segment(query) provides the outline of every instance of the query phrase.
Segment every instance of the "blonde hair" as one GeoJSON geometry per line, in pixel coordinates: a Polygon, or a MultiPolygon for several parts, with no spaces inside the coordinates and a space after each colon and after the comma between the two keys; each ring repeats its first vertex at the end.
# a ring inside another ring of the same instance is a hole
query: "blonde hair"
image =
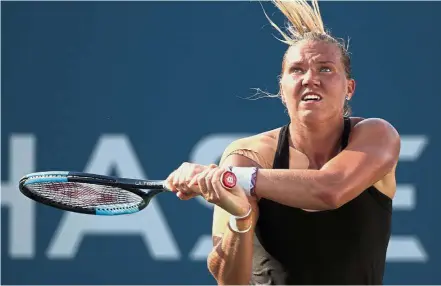
{"type": "Polygon", "coordinates": [[[312,0],[312,8],[306,1],[302,0],[286,1],[272,0],[275,6],[282,12],[289,22],[287,28],[289,35],[281,30],[268,16],[265,12],[265,15],[272,26],[283,36],[284,40],[280,40],[289,45],[293,45],[299,41],[304,39],[307,33],[321,34],[326,35],[327,33],[325,29],[318,4],[316,0],[312,0]]]}
{"type": "MultiPolygon", "coordinates": [[[[264,10],[264,14],[270,23],[281,35],[283,39],[278,39],[282,42],[290,46],[292,46],[303,40],[310,40],[323,41],[337,45],[342,55],[342,62],[345,68],[346,77],[350,79],[352,75],[350,57],[348,50],[348,46],[346,46],[344,40],[332,37],[330,32],[326,30],[321,15],[317,0],[311,0],[311,6],[306,0],[270,0],[279,9],[288,20],[288,24],[286,28],[286,32],[282,31],[268,16],[264,10]]],[[[349,116],[351,111],[347,101],[345,101],[344,112],[344,116],[349,116]]],[[[282,63],[282,74],[284,68],[286,53],[285,54],[282,63]]],[[[276,97],[265,92],[264,92],[267,96],[276,97]]],[[[276,95],[278,98],[279,94],[276,95]]]]}

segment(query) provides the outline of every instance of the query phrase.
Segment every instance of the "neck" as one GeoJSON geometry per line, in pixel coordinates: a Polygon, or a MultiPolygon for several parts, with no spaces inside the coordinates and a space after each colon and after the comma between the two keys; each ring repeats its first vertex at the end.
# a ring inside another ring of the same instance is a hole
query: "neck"
{"type": "Polygon", "coordinates": [[[320,169],[322,166],[339,152],[341,144],[341,138],[344,126],[344,121],[342,116],[329,118],[322,122],[308,122],[300,120],[296,120],[296,124],[291,124],[289,128],[290,130],[290,143],[299,151],[305,154],[309,160],[309,168],[316,169],[320,169]]]}

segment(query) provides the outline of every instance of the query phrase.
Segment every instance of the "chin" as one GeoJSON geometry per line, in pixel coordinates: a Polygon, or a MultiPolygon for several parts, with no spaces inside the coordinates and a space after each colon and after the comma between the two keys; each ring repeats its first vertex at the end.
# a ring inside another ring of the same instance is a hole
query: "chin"
{"type": "Polygon", "coordinates": [[[319,122],[323,122],[327,121],[330,117],[333,117],[331,115],[319,110],[313,110],[307,109],[309,110],[302,110],[298,112],[296,117],[299,121],[307,123],[308,122],[315,122],[315,123],[319,122]]]}
{"type": "Polygon", "coordinates": [[[302,110],[298,112],[297,117],[302,120],[307,120],[316,119],[314,120],[322,119],[324,118],[324,114],[318,110],[302,110]]]}

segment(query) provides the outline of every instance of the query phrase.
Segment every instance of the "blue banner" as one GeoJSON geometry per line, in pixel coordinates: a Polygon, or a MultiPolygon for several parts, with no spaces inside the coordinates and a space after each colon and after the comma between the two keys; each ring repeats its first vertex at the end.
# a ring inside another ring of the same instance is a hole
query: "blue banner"
{"type": "MultiPolygon", "coordinates": [[[[33,203],[18,192],[18,179],[26,173],[51,170],[71,170],[138,178],[162,179],[185,161],[207,163],[217,162],[226,145],[237,138],[279,127],[289,120],[279,99],[249,100],[257,88],[273,93],[278,91],[277,78],[286,46],[273,37],[280,37],[265,18],[262,7],[277,24],[284,25],[284,18],[267,2],[50,2],[2,2],[2,110],[1,150],[2,228],[2,284],[216,284],[207,269],[206,257],[211,248],[212,206],[198,199],[181,201],[171,194],[159,195],[142,213],[118,217],[98,217],[69,213],[33,203]]],[[[441,133],[437,116],[441,106],[439,83],[441,60],[440,16],[441,2],[326,2],[320,3],[325,23],[336,36],[349,40],[354,76],[357,81],[356,93],[351,102],[355,116],[384,118],[393,124],[402,135],[402,147],[397,174],[398,191],[394,201],[393,230],[387,256],[385,284],[440,284],[441,246],[440,209],[441,195],[437,173],[440,157],[441,133]]]]}

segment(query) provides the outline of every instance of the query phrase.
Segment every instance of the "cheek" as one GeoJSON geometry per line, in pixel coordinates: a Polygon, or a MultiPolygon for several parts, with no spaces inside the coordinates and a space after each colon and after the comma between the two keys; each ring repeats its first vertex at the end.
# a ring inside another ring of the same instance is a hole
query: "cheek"
{"type": "Polygon", "coordinates": [[[298,81],[295,77],[289,76],[285,76],[281,79],[280,83],[281,89],[283,93],[286,97],[292,98],[296,91],[300,89],[301,85],[299,79],[298,81]]]}
{"type": "Polygon", "coordinates": [[[332,77],[327,80],[327,83],[328,91],[332,91],[332,93],[335,97],[344,99],[345,96],[347,92],[347,82],[345,79],[338,76],[334,77],[332,77]]]}

